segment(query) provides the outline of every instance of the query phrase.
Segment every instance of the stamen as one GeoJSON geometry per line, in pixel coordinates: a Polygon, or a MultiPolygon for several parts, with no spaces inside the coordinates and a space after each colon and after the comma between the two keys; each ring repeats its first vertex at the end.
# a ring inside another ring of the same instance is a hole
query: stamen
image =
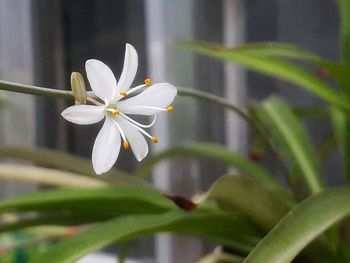
{"type": "Polygon", "coordinates": [[[111,108],[107,108],[106,111],[110,112],[112,116],[116,116],[120,114],[120,110],[118,109],[111,108]]]}
{"type": "Polygon", "coordinates": [[[130,122],[140,127],[145,128],[149,128],[153,126],[155,124],[156,120],[156,116],[154,116],[154,118],[150,124],[146,125],[140,123],[134,120],[128,116],[122,113],[120,113],[120,115],[130,122]]]}
{"type": "Polygon", "coordinates": [[[111,117],[112,120],[116,125],[121,135],[124,142],[123,145],[124,147],[124,143],[128,140],[126,140],[126,137],[123,131],[120,126],[117,122],[118,121],[116,121],[112,118],[111,117]]]}
{"type": "Polygon", "coordinates": [[[157,137],[154,137],[147,132],[143,129],[138,126],[132,122],[130,122],[128,123],[137,129],[137,130],[149,138],[153,141],[154,140],[152,139],[157,137]]]}
{"type": "Polygon", "coordinates": [[[120,110],[118,109],[115,110],[110,113],[114,116],[116,116],[120,114],[120,110]]]}
{"type": "Polygon", "coordinates": [[[123,144],[123,148],[125,149],[129,149],[129,145],[128,141],[124,141],[123,144]]]}
{"type": "Polygon", "coordinates": [[[119,94],[122,96],[126,96],[128,93],[127,92],[122,90],[122,92],[121,90],[119,94]]]}
{"type": "Polygon", "coordinates": [[[170,106],[166,108],[166,111],[169,112],[173,112],[174,108],[171,106],[170,106]]]}
{"type": "Polygon", "coordinates": [[[167,111],[167,109],[158,107],[148,106],[130,106],[127,108],[142,109],[146,109],[160,111],[167,111]]]}
{"type": "Polygon", "coordinates": [[[151,138],[154,143],[158,143],[159,139],[157,137],[153,137],[151,138]]]}
{"type": "Polygon", "coordinates": [[[150,78],[146,78],[148,79],[144,79],[146,80],[144,81],[147,88],[148,87],[150,86],[152,82],[150,78]]]}
{"type": "Polygon", "coordinates": [[[126,92],[124,91],[120,91],[120,93],[113,99],[112,103],[116,103],[117,102],[122,98],[141,89],[145,88],[147,86],[144,84],[137,86],[133,88],[126,92]]]}
{"type": "Polygon", "coordinates": [[[138,86],[137,86],[131,89],[127,92],[127,96],[128,95],[145,87],[147,86],[143,84],[138,86]]]}

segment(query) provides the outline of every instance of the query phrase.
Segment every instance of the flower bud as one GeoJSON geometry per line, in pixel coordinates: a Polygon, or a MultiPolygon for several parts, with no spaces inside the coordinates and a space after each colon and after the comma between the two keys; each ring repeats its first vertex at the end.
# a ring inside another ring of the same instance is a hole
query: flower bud
{"type": "Polygon", "coordinates": [[[86,104],[87,96],[87,95],[84,78],[83,77],[79,72],[72,72],[71,77],[71,88],[77,105],[78,104],[86,104]]]}

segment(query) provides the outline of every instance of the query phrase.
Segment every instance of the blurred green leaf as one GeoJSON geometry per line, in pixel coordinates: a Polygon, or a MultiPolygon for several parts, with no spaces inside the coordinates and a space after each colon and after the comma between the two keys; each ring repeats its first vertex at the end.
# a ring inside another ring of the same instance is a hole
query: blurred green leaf
{"type": "Polygon", "coordinates": [[[248,263],[257,263],[262,262],[277,263],[290,262],[313,240],[328,228],[345,217],[350,213],[350,187],[327,190],[309,198],[301,203],[290,211],[258,245],[243,262],[248,263]]]}
{"type": "Polygon", "coordinates": [[[331,132],[326,135],[317,147],[317,158],[321,164],[322,163],[325,162],[328,158],[334,149],[336,144],[335,139],[333,132],[331,132]]]}
{"type": "Polygon", "coordinates": [[[48,185],[67,187],[75,187],[79,188],[92,187],[101,187],[109,185],[107,182],[101,180],[96,177],[89,177],[69,172],[58,170],[38,167],[26,165],[10,164],[0,164],[0,179],[5,180],[9,180],[25,182],[29,182],[48,185]]]}
{"type": "Polygon", "coordinates": [[[330,112],[334,130],[335,136],[343,161],[343,166],[345,177],[348,181],[349,183],[350,181],[350,126],[350,119],[347,114],[343,111],[334,107],[332,107],[330,112]]]}
{"type": "Polygon", "coordinates": [[[270,42],[258,42],[254,43],[249,43],[236,47],[231,48],[217,45],[215,45],[216,48],[220,48],[226,52],[236,52],[254,55],[272,57],[278,57],[285,58],[298,59],[305,60],[310,62],[315,60],[320,60],[319,56],[307,50],[291,44],[286,43],[270,42]]]}
{"type": "Polygon", "coordinates": [[[291,206],[288,204],[276,194],[254,179],[247,176],[222,176],[214,183],[208,193],[208,198],[214,199],[224,210],[231,211],[238,211],[248,218],[263,230],[268,231],[290,210],[291,206]]]}
{"type": "Polygon", "coordinates": [[[316,66],[320,69],[325,70],[336,79],[344,90],[349,96],[350,92],[350,80],[348,76],[350,75],[350,68],[344,64],[342,64],[329,60],[320,58],[319,56],[305,49],[289,44],[273,42],[258,42],[256,43],[251,43],[243,45],[238,47],[232,48],[226,48],[222,47],[224,50],[242,53],[250,55],[260,56],[270,58],[282,58],[305,61],[316,66]]]}
{"type": "Polygon", "coordinates": [[[240,232],[241,223],[238,223],[232,218],[229,230],[226,223],[224,230],[220,224],[215,224],[219,218],[214,218],[214,221],[209,218],[213,216],[202,212],[182,212],[181,210],[155,215],[137,215],[120,217],[95,226],[68,239],[60,243],[50,250],[32,261],[38,263],[44,262],[57,263],[64,263],[73,262],[87,253],[97,250],[115,242],[124,241],[139,237],[148,235],[159,232],[172,231],[184,233],[186,229],[194,235],[194,231],[191,227],[196,226],[196,234],[203,235],[209,226],[218,228],[222,232],[236,229],[236,233],[229,238],[223,239],[230,245],[240,245],[241,248],[249,251],[254,243],[248,243],[239,239],[243,236],[240,232]],[[187,224],[189,219],[193,223],[187,224]]]}
{"type": "Polygon", "coordinates": [[[228,49],[218,45],[198,43],[188,43],[183,45],[185,47],[199,53],[224,60],[235,62],[252,70],[289,81],[302,87],[338,107],[346,110],[350,110],[350,104],[348,99],[335,91],[332,87],[325,83],[312,74],[298,66],[290,62],[275,57],[263,55],[258,55],[251,52],[247,52],[247,50],[241,47],[228,49]]]}
{"type": "Polygon", "coordinates": [[[305,129],[286,103],[277,97],[271,97],[265,101],[255,109],[258,116],[261,121],[269,129],[270,133],[278,142],[282,147],[285,153],[295,164],[299,169],[301,173],[291,173],[296,175],[300,174],[306,185],[311,193],[316,193],[322,190],[323,186],[320,169],[317,160],[315,151],[306,133],[305,129]]]}
{"type": "Polygon", "coordinates": [[[240,256],[234,255],[230,253],[226,253],[219,251],[220,252],[215,251],[197,261],[197,263],[216,263],[220,262],[221,263],[239,263],[243,262],[244,258],[240,256]]]}
{"type": "MultiPolygon", "coordinates": [[[[7,232],[16,231],[36,226],[48,226],[52,225],[65,226],[73,226],[85,224],[96,223],[101,221],[105,221],[114,217],[115,217],[115,213],[97,213],[93,211],[87,212],[82,211],[77,213],[78,212],[68,212],[66,211],[61,213],[57,212],[41,213],[34,216],[30,218],[23,218],[19,217],[14,220],[7,220],[7,221],[2,218],[2,222],[0,226],[0,235],[7,232]]],[[[17,216],[12,214],[11,217],[17,216]]]]}
{"type": "Polygon", "coordinates": [[[342,51],[342,56],[343,60],[346,64],[350,64],[350,2],[347,0],[338,0],[338,7],[340,18],[340,40],[342,51]]]}
{"type": "Polygon", "coordinates": [[[35,211],[46,212],[50,211],[54,212],[65,211],[76,212],[78,213],[92,211],[96,213],[112,213],[116,214],[125,213],[155,213],[164,212],[176,208],[173,202],[157,192],[134,187],[115,186],[111,187],[88,189],[66,189],[52,190],[37,192],[9,199],[0,203],[0,213],[9,212],[16,212],[35,211]]]}
{"type": "Polygon", "coordinates": [[[227,147],[212,143],[197,143],[195,144],[187,144],[184,146],[175,147],[152,156],[151,158],[146,159],[136,171],[135,174],[142,177],[149,175],[154,167],[160,162],[167,159],[178,157],[201,157],[210,158],[239,169],[242,173],[253,176],[260,180],[263,183],[286,197],[290,199],[290,197],[286,191],[266,169],[234,152],[227,148],[227,147]]]}
{"type": "Polygon", "coordinates": [[[150,184],[133,176],[122,170],[112,169],[107,173],[101,176],[97,176],[92,167],[92,162],[90,160],[70,154],[60,152],[55,150],[43,148],[37,148],[33,149],[29,148],[10,146],[2,146],[0,149],[0,159],[9,159],[29,161],[41,166],[46,166],[76,173],[83,175],[87,175],[95,177],[96,180],[104,180],[115,184],[143,186],[147,188],[151,188],[150,184]]]}
{"type": "Polygon", "coordinates": [[[316,106],[303,106],[301,107],[292,107],[293,112],[300,118],[302,119],[307,118],[329,118],[330,114],[329,109],[328,107],[316,106]]]}

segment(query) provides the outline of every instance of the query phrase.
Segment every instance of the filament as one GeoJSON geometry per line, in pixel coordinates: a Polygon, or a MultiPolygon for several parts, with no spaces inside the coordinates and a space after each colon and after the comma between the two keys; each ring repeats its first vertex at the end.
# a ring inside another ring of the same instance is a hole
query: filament
{"type": "Polygon", "coordinates": [[[125,119],[134,124],[140,127],[145,128],[149,128],[153,126],[155,124],[156,120],[156,116],[154,116],[154,118],[150,124],[146,125],[140,123],[134,120],[126,115],[122,113],[119,114],[125,118],[125,119]]]}

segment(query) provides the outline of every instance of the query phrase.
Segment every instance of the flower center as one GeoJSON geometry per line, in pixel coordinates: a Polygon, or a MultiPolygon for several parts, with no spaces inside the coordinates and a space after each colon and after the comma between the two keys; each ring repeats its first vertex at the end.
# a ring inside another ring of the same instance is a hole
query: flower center
{"type": "Polygon", "coordinates": [[[111,103],[107,105],[106,110],[107,114],[109,114],[113,116],[116,116],[120,114],[120,110],[115,104],[111,103]]]}

